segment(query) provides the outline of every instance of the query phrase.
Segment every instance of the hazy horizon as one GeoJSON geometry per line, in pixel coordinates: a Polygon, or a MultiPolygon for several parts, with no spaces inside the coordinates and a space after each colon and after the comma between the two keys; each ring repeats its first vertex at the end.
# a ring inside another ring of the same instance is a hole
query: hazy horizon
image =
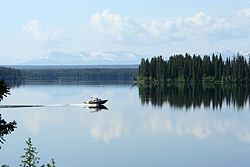
{"type": "Polygon", "coordinates": [[[60,1],[56,0],[52,2],[47,0],[36,2],[29,0],[22,1],[2,1],[0,8],[0,15],[2,22],[2,26],[0,27],[1,41],[0,56],[2,64],[17,64],[34,59],[42,58],[53,52],[59,52],[78,55],[82,52],[91,53],[113,51],[130,51],[142,55],[162,55],[166,57],[175,54],[183,53],[198,54],[207,54],[218,51],[221,52],[228,50],[233,52],[242,51],[249,52],[250,43],[249,39],[250,35],[250,2],[247,0],[233,1],[206,1],[202,3],[196,0],[186,1],[182,0],[174,1],[165,0],[151,1],[130,1],[123,2],[111,0],[97,1],[60,1]]]}

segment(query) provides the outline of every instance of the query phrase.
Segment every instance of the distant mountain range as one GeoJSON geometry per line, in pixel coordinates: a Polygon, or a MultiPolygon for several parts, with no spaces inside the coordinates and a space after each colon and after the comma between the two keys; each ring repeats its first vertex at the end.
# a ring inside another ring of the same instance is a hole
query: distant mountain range
{"type": "Polygon", "coordinates": [[[58,52],[53,52],[48,55],[45,57],[39,59],[33,60],[28,61],[23,63],[22,65],[120,65],[135,64],[139,64],[141,60],[141,58],[145,58],[146,56],[141,55],[134,53],[130,51],[118,51],[120,52],[114,51],[110,51],[112,52],[97,52],[93,53],[81,52],[77,55],[58,52]]]}
{"type": "MultiPolygon", "coordinates": [[[[224,60],[228,57],[233,58],[231,57],[237,56],[237,54],[241,55],[248,59],[250,56],[250,52],[241,51],[237,52],[233,52],[229,50],[225,50],[220,52],[218,51],[214,52],[207,55],[211,55],[210,56],[214,53],[216,55],[220,55],[221,53],[221,55],[224,60]]],[[[203,55],[205,55],[204,53],[203,55]]]]}
{"type": "MultiPolygon", "coordinates": [[[[97,52],[91,53],[85,52],[81,52],[78,54],[70,54],[59,52],[52,52],[45,57],[24,62],[20,65],[38,65],[42,66],[47,65],[47,66],[56,65],[129,65],[133,64],[136,65],[140,64],[141,58],[149,58],[153,56],[148,56],[137,54],[133,52],[129,51],[111,51],[109,52],[97,52]]],[[[226,51],[218,52],[219,51],[213,52],[216,56],[221,54],[224,60],[228,57],[232,58],[235,54],[236,56],[238,54],[229,50],[224,50],[226,51]]],[[[240,51],[242,52],[237,52],[241,55],[242,55],[248,59],[249,56],[250,58],[250,52],[246,52],[240,51]]],[[[198,55],[202,55],[200,56],[208,55],[212,55],[212,53],[208,54],[195,54],[198,55]]]]}

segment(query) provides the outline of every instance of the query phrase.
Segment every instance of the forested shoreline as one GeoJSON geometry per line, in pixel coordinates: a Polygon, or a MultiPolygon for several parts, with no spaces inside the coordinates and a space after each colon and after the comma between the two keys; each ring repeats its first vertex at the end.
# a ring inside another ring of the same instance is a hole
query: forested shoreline
{"type": "Polygon", "coordinates": [[[149,59],[142,59],[139,68],[119,68],[113,69],[99,68],[73,69],[22,69],[22,70],[4,67],[0,67],[0,79],[8,81],[39,80],[72,80],[70,79],[79,80],[97,80],[128,79],[132,76],[137,78],[138,83],[250,83],[250,65],[249,60],[247,60],[242,56],[238,55],[232,58],[227,57],[224,61],[221,55],[212,55],[211,57],[206,55],[203,57],[194,55],[192,56],[186,53],[185,55],[180,54],[172,56],[167,60],[165,60],[160,56],[149,59]]]}
{"type": "Polygon", "coordinates": [[[138,69],[123,69],[125,68],[117,69],[98,69],[92,68],[94,69],[51,69],[45,70],[47,69],[41,70],[24,70],[24,75],[26,79],[33,79],[38,80],[36,79],[49,80],[68,79],[74,79],[89,80],[93,80],[112,79],[122,79],[126,78],[128,79],[132,76],[137,76],[138,74],[138,69]]]}
{"type": "Polygon", "coordinates": [[[12,68],[0,67],[0,79],[7,80],[12,80],[12,81],[16,80],[20,80],[24,79],[23,71],[21,70],[12,68]]]}
{"type": "Polygon", "coordinates": [[[100,80],[111,79],[109,80],[116,79],[128,79],[132,76],[137,76],[138,74],[138,69],[136,68],[131,68],[109,69],[100,68],[82,69],[31,69],[21,70],[12,68],[0,67],[0,79],[11,82],[17,81],[28,80],[61,80],[59,79],[66,80],[100,80]]]}
{"type": "Polygon", "coordinates": [[[211,57],[206,55],[202,58],[200,56],[185,54],[186,55],[179,54],[179,55],[170,56],[169,60],[165,60],[160,56],[151,58],[151,60],[147,59],[142,59],[139,68],[138,83],[159,83],[157,82],[165,83],[163,82],[172,83],[250,83],[250,66],[249,62],[242,56],[238,55],[233,57],[232,59],[228,58],[224,61],[221,55],[212,55],[211,57]]]}

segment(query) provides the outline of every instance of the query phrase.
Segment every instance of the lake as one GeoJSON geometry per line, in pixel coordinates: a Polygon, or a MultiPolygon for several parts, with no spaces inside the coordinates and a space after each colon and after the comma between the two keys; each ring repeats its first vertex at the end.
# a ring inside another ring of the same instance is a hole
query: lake
{"type": "Polygon", "coordinates": [[[72,83],[68,84],[60,83],[41,83],[37,82],[10,88],[11,94],[2,101],[0,105],[11,105],[0,109],[2,116],[7,122],[17,120],[17,128],[10,134],[4,136],[6,141],[1,145],[0,156],[0,165],[7,164],[11,166],[18,166],[21,160],[20,156],[24,154],[25,142],[30,136],[42,163],[47,163],[54,157],[57,166],[63,167],[74,166],[115,166],[205,166],[250,166],[250,129],[249,90],[247,86],[241,85],[226,86],[214,85],[199,86],[193,85],[147,86],[143,85],[139,87],[130,82],[124,83],[72,83]],[[104,109],[89,108],[81,103],[92,96],[109,99],[104,109]],[[17,105],[43,105],[40,107],[12,107],[17,105]]]}

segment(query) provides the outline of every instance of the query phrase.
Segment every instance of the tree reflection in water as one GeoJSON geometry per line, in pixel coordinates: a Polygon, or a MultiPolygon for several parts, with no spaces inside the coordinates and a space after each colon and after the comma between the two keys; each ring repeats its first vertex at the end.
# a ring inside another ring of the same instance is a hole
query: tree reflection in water
{"type": "MultiPolygon", "coordinates": [[[[3,144],[5,140],[4,137],[5,135],[9,134],[14,131],[15,127],[16,129],[16,123],[17,125],[16,121],[9,122],[9,123],[2,118],[1,113],[0,116],[0,143],[3,144]]],[[[10,94],[9,89],[3,80],[0,80],[0,100],[1,102],[3,98],[10,94]]],[[[0,148],[1,150],[1,146],[0,148]]]]}
{"type": "Polygon", "coordinates": [[[145,84],[143,85],[138,85],[139,91],[139,96],[143,105],[151,103],[154,106],[162,106],[165,102],[169,103],[171,107],[180,107],[180,108],[184,107],[188,108],[193,107],[199,107],[202,105],[205,107],[221,108],[224,100],[228,106],[233,105],[239,108],[244,106],[249,100],[250,90],[250,85],[239,85],[235,84],[231,85],[213,84],[206,84],[208,85],[200,84],[159,84],[155,85],[151,84],[147,85],[145,84]]]}

